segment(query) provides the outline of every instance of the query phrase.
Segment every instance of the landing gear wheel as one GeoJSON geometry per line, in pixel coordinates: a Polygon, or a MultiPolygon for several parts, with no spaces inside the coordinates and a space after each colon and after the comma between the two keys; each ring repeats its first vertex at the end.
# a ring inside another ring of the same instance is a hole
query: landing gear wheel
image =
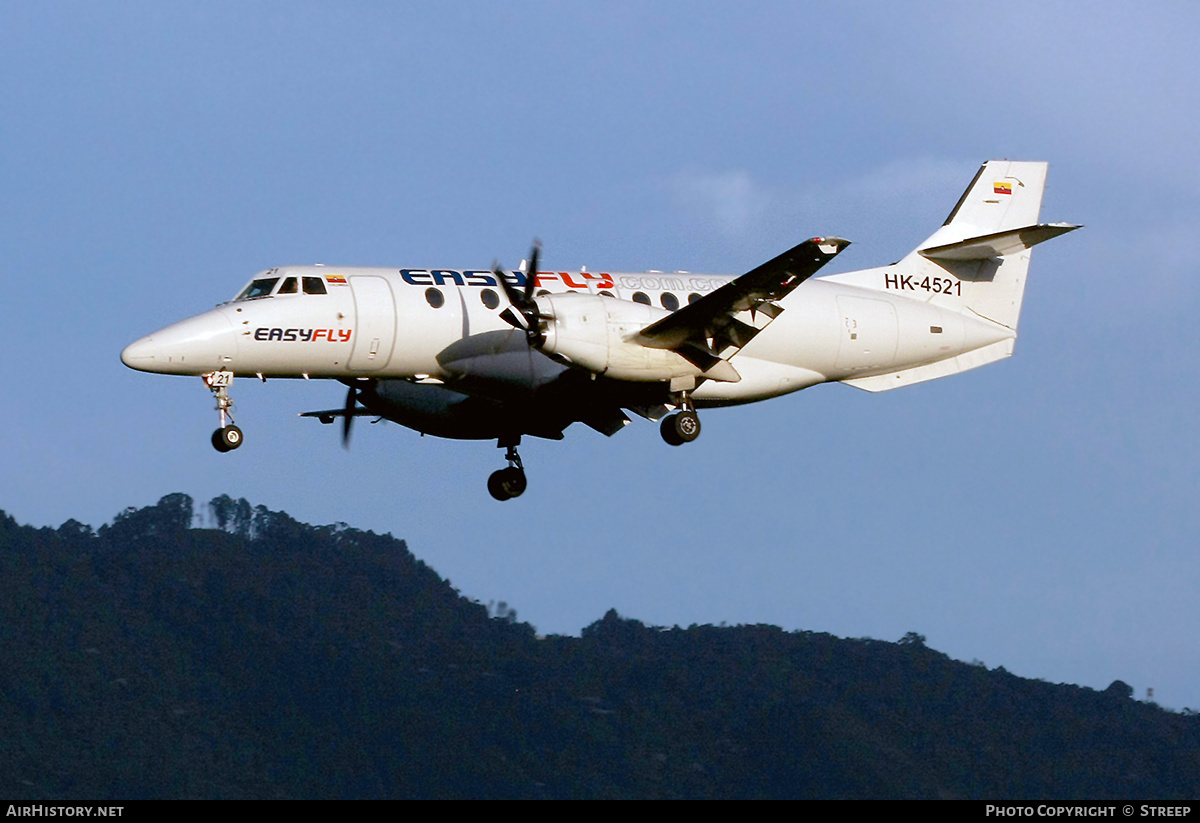
{"type": "Polygon", "coordinates": [[[214,431],[212,437],[212,444],[217,451],[224,453],[238,448],[243,443],[243,433],[236,425],[228,425],[214,431]]]}
{"type": "Polygon", "coordinates": [[[234,375],[231,371],[219,370],[202,375],[202,379],[216,399],[220,420],[220,427],[214,431],[211,440],[213,447],[219,452],[225,453],[237,448],[243,443],[243,432],[232,422],[232,416],[229,411],[234,405],[228,394],[228,389],[232,384],[234,375]]]}
{"type": "Polygon", "coordinates": [[[665,442],[675,447],[694,440],[700,435],[700,420],[694,411],[686,410],[669,415],[663,419],[660,425],[660,432],[665,442]]]}
{"type": "Polygon", "coordinates": [[[511,467],[499,470],[490,475],[487,483],[489,492],[495,499],[502,501],[520,496],[525,490],[527,486],[527,480],[524,472],[521,468],[511,467]]]}
{"type": "Polygon", "coordinates": [[[502,501],[517,497],[524,493],[527,487],[527,480],[517,448],[521,439],[518,435],[501,438],[498,443],[499,447],[506,448],[506,458],[509,467],[497,471],[491,474],[487,484],[489,492],[496,500],[502,501]]]}

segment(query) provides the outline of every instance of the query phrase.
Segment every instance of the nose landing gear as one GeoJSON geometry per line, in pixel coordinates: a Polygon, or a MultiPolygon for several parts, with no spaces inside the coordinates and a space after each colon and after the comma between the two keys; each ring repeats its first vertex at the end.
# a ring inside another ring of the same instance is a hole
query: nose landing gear
{"type": "Polygon", "coordinates": [[[211,439],[213,447],[219,452],[229,452],[239,447],[243,441],[243,433],[234,423],[230,411],[234,404],[228,394],[234,375],[229,371],[215,371],[201,376],[205,384],[215,396],[220,419],[220,427],[213,432],[211,439]]]}
{"type": "Polygon", "coordinates": [[[527,481],[520,457],[516,449],[520,440],[519,436],[509,441],[501,440],[497,445],[501,447],[507,447],[506,456],[509,466],[493,473],[489,478],[487,484],[489,493],[497,500],[503,501],[520,496],[526,490],[527,481]]]}

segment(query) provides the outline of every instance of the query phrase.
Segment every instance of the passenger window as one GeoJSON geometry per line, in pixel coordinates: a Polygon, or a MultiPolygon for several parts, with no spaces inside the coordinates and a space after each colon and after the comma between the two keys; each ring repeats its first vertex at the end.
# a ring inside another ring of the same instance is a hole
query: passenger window
{"type": "Polygon", "coordinates": [[[327,293],[326,287],[322,278],[306,276],[302,278],[303,286],[303,290],[305,294],[319,295],[323,295],[327,293]]]}
{"type": "Polygon", "coordinates": [[[445,301],[444,297],[441,291],[435,288],[428,288],[425,293],[425,297],[430,306],[436,309],[443,306],[445,301]]]}
{"type": "Polygon", "coordinates": [[[489,309],[496,309],[499,305],[500,302],[497,293],[491,289],[484,288],[481,293],[481,299],[483,304],[489,309]]]}
{"type": "Polygon", "coordinates": [[[693,304],[702,299],[700,294],[696,293],[691,293],[688,297],[688,303],[689,305],[693,304]]]}
{"type": "Polygon", "coordinates": [[[664,292],[660,298],[661,305],[666,309],[673,312],[679,308],[679,302],[676,296],[672,293],[668,292],[664,292]]]}
{"type": "Polygon", "coordinates": [[[612,298],[616,296],[610,291],[606,290],[602,290],[598,293],[603,296],[612,298]]]}
{"type": "Polygon", "coordinates": [[[296,277],[286,277],[277,294],[294,294],[298,292],[298,282],[296,277]]]}
{"type": "Polygon", "coordinates": [[[636,292],[632,297],[632,301],[649,306],[653,304],[650,299],[644,292],[636,292]]]}

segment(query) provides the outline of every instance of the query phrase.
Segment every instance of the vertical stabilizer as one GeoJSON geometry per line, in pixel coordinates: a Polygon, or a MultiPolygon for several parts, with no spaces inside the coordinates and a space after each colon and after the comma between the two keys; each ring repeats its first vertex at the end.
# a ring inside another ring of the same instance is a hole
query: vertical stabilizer
{"type": "Polygon", "coordinates": [[[1038,222],[1048,165],[1044,162],[1025,162],[992,160],[983,165],[946,220],[942,228],[918,248],[924,248],[1033,225],[1038,222]]]}
{"type": "Polygon", "coordinates": [[[1038,224],[1048,165],[1043,162],[993,161],[983,165],[940,229],[901,261],[897,268],[918,278],[952,275],[959,283],[952,294],[940,295],[934,302],[972,313],[1016,331],[1030,258],[1030,246],[1021,239],[1041,241],[1027,236],[1038,224]]]}
{"type": "Polygon", "coordinates": [[[886,292],[965,315],[1009,333],[1007,338],[932,364],[919,365],[890,374],[850,379],[843,382],[875,392],[964,371],[1007,356],[1012,352],[1033,246],[1079,227],[1066,223],[1038,224],[1048,163],[993,160],[983,164],[941,227],[895,265],[834,276],[831,280],[886,292]]]}

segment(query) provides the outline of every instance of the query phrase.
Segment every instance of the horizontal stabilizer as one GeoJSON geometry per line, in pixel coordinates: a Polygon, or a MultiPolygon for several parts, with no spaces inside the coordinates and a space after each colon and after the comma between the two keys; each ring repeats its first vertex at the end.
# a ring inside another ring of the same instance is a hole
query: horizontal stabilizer
{"type": "Polygon", "coordinates": [[[1073,230],[1081,226],[1065,223],[1035,225],[969,238],[961,241],[919,250],[921,256],[936,260],[971,261],[985,260],[1013,254],[1073,230]]]}

